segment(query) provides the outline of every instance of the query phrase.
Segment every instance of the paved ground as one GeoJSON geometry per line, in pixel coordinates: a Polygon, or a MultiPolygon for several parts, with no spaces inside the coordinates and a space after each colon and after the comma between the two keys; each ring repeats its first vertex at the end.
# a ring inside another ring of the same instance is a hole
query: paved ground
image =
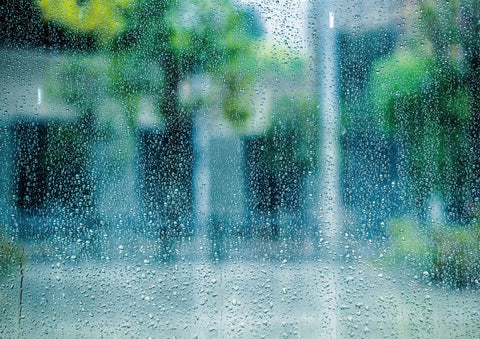
{"type": "Polygon", "coordinates": [[[382,266],[375,251],[364,251],[363,257],[348,244],[333,261],[327,244],[317,252],[309,241],[298,242],[237,239],[220,245],[196,241],[171,245],[173,255],[166,257],[159,249],[163,244],[119,236],[102,255],[89,257],[71,247],[53,249],[55,242],[33,242],[27,248],[31,254],[24,271],[22,316],[19,323],[19,289],[20,275],[18,269],[0,283],[0,338],[149,338],[349,338],[473,338],[480,337],[480,291],[449,289],[428,284],[428,277],[415,272],[392,270],[382,266]],[[214,252],[226,248],[223,255],[214,252]]]}

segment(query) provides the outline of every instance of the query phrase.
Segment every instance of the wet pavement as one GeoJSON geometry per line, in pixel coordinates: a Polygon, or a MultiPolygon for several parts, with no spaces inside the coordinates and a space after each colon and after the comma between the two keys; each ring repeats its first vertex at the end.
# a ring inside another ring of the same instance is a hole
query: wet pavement
{"type": "Polygon", "coordinates": [[[433,338],[474,338],[480,336],[480,290],[456,290],[430,283],[424,274],[386,267],[373,251],[364,251],[364,257],[348,246],[333,260],[326,244],[323,250],[315,252],[308,241],[296,242],[293,249],[287,242],[248,240],[226,242],[222,246],[228,248],[223,257],[215,254],[216,247],[210,242],[189,242],[172,247],[175,254],[167,259],[159,250],[162,244],[124,238],[112,243],[107,255],[91,256],[69,254],[73,247],[52,249],[53,241],[42,245],[41,241],[32,242],[27,249],[31,254],[24,266],[22,305],[20,305],[20,272],[16,269],[0,283],[0,337],[5,338],[233,338],[433,338]]]}

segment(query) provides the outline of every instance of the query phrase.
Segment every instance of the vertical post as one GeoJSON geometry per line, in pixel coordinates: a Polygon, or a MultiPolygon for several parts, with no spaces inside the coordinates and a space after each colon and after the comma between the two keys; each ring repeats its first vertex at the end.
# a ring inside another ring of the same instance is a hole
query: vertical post
{"type": "Polygon", "coordinates": [[[342,208],[340,189],[340,149],[338,136],[340,119],[339,114],[337,88],[337,66],[336,49],[335,14],[332,1],[326,1],[316,5],[317,9],[319,25],[317,27],[318,39],[316,43],[317,77],[317,83],[320,100],[320,139],[320,162],[319,167],[321,172],[320,211],[323,234],[329,242],[332,254],[336,253],[335,248],[339,245],[342,222],[342,208]]]}
{"type": "Polygon", "coordinates": [[[194,218],[196,225],[196,231],[198,236],[203,237],[208,234],[208,220],[210,216],[210,171],[209,164],[210,160],[209,151],[209,143],[208,118],[204,111],[196,112],[196,116],[194,126],[194,170],[193,174],[194,180],[194,218]]]}
{"type": "Polygon", "coordinates": [[[319,200],[319,219],[320,247],[326,247],[329,265],[325,269],[325,273],[328,277],[329,286],[325,291],[327,326],[327,336],[334,338],[341,336],[338,330],[339,308],[339,287],[340,271],[338,262],[339,258],[340,239],[343,216],[340,189],[340,149],[338,137],[339,127],[339,114],[337,88],[337,62],[336,53],[335,10],[333,0],[315,1],[313,5],[313,17],[315,30],[313,38],[316,66],[316,84],[320,100],[320,139],[319,162],[320,182],[318,190],[319,200]]]}

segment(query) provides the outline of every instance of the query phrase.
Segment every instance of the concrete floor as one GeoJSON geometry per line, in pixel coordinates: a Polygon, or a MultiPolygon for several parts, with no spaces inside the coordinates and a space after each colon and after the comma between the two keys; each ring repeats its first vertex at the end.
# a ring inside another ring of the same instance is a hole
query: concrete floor
{"type": "Polygon", "coordinates": [[[24,268],[22,316],[19,323],[19,296],[20,272],[15,270],[0,282],[0,338],[9,338],[283,338],[480,338],[480,290],[455,290],[430,284],[424,275],[387,267],[375,259],[376,251],[364,251],[364,257],[349,246],[333,259],[326,244],[325,249],[314,253],[307,242],[296,242],[294,246],[288,242],[253,239],[229,242],[224,257],[219,260],[212,251],[219,249],[197,241],[173,245],[175,255],[166,260],[152,241],[117,237],[107,252],[98,257],[76,256],[72,248],[52,249],[54,242],[33,242],[28,245],[30,257],[24,268]]]}

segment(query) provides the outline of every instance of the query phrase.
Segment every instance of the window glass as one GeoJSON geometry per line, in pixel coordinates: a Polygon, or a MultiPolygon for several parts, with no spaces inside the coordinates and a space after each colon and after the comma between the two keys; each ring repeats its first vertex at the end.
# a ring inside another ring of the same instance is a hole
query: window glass
{"type": "Polygon", "coordinates": [[[0,112],[0,338],[72,337],[228,338],[461,337],[479,337],[480,231],[480,5],[474,0],[443,1],[175,0],[10,0],[0,6],[0,112]]]}

